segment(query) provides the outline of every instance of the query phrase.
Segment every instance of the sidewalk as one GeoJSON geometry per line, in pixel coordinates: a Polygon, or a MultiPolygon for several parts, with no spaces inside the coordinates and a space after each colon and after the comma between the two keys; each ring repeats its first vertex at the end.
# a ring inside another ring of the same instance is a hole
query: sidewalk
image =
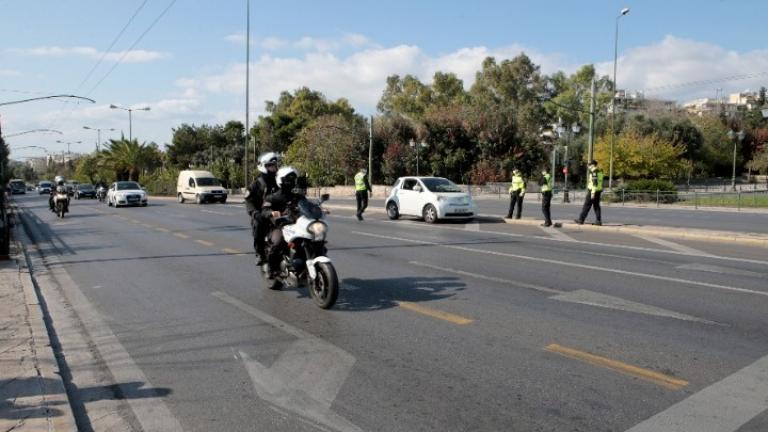
{"type": "Polygon", "coordinates": [[[19,243],[11,242],[11,260],[0,260],[0,431],[76,431],[76,426],[43,319],[43,313],[19,243]]]}

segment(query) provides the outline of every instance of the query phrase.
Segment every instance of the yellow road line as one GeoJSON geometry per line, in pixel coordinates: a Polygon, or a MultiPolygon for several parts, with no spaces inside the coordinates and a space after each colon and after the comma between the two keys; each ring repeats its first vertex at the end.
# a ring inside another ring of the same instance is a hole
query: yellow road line
{"type": "Polygon", "coordinates": [[[238,250],[230,248],[222,248],[221,250],[226,253],[235,254],[241,254],[242,252],[238,250]]]}
{"type": "Polygon", "coordinates": [[[556,344],[551,344],[543,348],[547,351],[590,364],[596,366],[606,368],[627,375],[648,381],[669,389],[677,390],[688,385],[688,381],[679,379],[650,370],[634,366],[621,362],[556,344]]]}
{"type": "Polygon", "coordinates": [[[189,238],[189,236],[185,234],[181,233],[174,233],[173,235],[180,238],[187,239],[189,238]]]}
{"type": "Polygon", "coordinates": [[[416,303],[398,301],[397,304],[402,308],[421,314],[451,322],[460,325],[465,325],[474,321],[472,320],[461,316],[415,304],[416,303]]]}
{"type": "Polygon", "coordinates": [[[203,245],[208,246],[213,246],[214,244],[214,243],[207,241],[198,239],[194,241],[196,242],[203,245]]]}
{"type": "Polygon", "coordinates": [[[156,227],[155,230],[162,232],[167,232],[165,233],[169,232],[169,230],[165,228],[160,227],[156,227]]]}

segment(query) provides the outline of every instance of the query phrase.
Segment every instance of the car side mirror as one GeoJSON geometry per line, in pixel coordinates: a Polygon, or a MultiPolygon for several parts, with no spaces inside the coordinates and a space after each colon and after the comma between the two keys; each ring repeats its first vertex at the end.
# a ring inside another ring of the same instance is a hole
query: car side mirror
{"type": "Polygon", "coordinates": [[[330,196],[331,195],[326,193],[321,195],[321,202],[324,202],[329,200],[330,196]]]}
{"type": "Polygon", "coordinates": [[[417,185],[413,187],[413,190],[416,192],[422,192],[422,189],[420,185],[417,185]]]}

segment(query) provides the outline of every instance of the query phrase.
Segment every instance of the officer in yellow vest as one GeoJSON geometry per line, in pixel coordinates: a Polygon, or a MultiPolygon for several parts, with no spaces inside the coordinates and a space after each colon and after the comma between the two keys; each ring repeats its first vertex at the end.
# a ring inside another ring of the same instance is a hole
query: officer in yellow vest
{"type": "Polygon", "coordinates": [[[363,213],[367,207],[369,194],[372,190],[367,175],[367,170],[363,168],[354,176],[355,186],[355,191],[357,206],[357,219],[361,221],[363,220],[363,213]]]}
{"type": "Polygon", "coordinates": [[[520,219],[523,205],[523,200],[525,193],[525,181],[519,169],[513,169],[512,184],[509,189],[510,197],[510,204],[508,213],[506,217],[508,218],[512,218],[516,205],[517,207],[517,211],[514,219],[520,219]]]}
{"type": "Polygon", "coordinates": [[[578,219],[573,221],[580,225],[583,224],[592,206],[594,209],[595,217],[595,221],[594,225],[602,226],[601,217],[600,199],[603,188],[604,172],[598,168],[598,163],[594,159],[588,164],[587,189],[586,199],[580,215],[578,219]]]}
{"type": "Polygon", "coordinates": [[[552,225],[550,208],[551,204],[553,189],[553,179],[547,168],[543,168],[539,182],[542,198],[542,210],[545,221],[541,226],[548,227],[552,225]]]}

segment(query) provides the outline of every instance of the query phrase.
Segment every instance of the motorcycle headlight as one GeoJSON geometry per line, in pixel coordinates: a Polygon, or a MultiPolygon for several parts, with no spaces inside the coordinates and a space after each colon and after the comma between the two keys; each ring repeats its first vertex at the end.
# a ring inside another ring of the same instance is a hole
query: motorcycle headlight
{"type": "Polygon", "coordinates": [[[326,236],[327,230],[327,226],[324,222],[317,221],[310,224],[307,229],[313,235],[315,240],[324,240],[326,236]]]}

